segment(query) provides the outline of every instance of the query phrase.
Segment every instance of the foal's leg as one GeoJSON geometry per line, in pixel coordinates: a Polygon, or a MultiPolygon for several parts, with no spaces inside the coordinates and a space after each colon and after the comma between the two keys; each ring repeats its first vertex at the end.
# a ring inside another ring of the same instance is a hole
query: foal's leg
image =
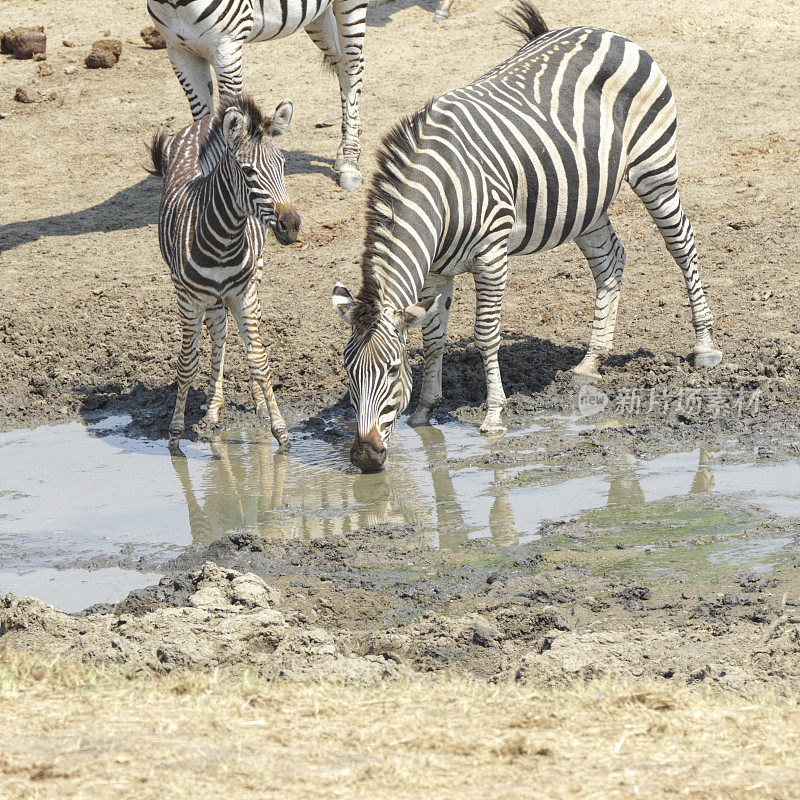
{"type": "Polygon", "coordinates": [[[423,374],[420,396],[415,410],[407,422],[413,427],[427,425],[432,411],[438,406],[442,399],[442,364],[453,290],[453,278],[430,275],[420,297],[420,301],[434,297],[438,294],[442,295],[438,313],[422,328],[424,361],[423,374]]]}
{"type": "Polygon", "coordinates": [[[175,73],[188,98],[192,115],[196,121],[205,115],[213,112],[213,86],[209,63],[202,57],[186,49],[178,48],[168,44],[167,48],[169,57],[175,73]]]}
{"type": "Polygon", "coordinates": [[[179,449],[179,442],[184,430],[184,419],[186,402],[189,389],[198,369],[198,343],[203,317],[204,310],[193,307],[187,307],[179,303],[181,320],[182,336],[181,352],[179,356],[177,373],[178,387],[174,413],[169,428],[169,444],[171,449],[179,449]]]}
{"type": "Polygon", "coordinates": [[[340,173],[339,184],[343,189],[351,189],[361,185],[362,175],[358,166],[361,149],[359,138],[361,131],[359,112],[359,102],[364,68],[363,45],[366,28],[367,0],[333,0],[332,7],[336,22],[339,49],[341,54],[338,68],[342,106],[342,141],[337,158],[337,169],[340,173]]]}
{"type": "Polygon", "coordinates": [[[261,310],[256,281],[251,281],[242,295],[233,299],[230,306],[246,348],[246,356],[251,378],[253,382],[252,393],[258,415],[262,419],[268,416],[272,433],[280,445],[285,446],[289,444],[287,429],[275,399],[266,351],[260,339],[259,326],[261,318],[261,310]]]}
{"type": "Polygon", "coordinates": [[[594,317],[588,351],[581,362],[572,370],[576,375],[589,379],[600,379],[599,368],[611,352],[625,259],[625,252],[606,214],[603,214],[590,230],[575,238],[575,242],[587,259],[596,284],[596,295],[594,317]]]}
{"type": "Polygon", "coordinates": [[[219,420],[219,415],[224,401],[223,396],[223,375],[227,325],[227,310],[221,300],[206,312],[205,321],[212,340],[211,371],[208,408],[205,421],[216,424],[219,420]]]}
{"type": "Polygon", "coordinates": [[[498,355],[500,340],[500,311],[507,278],[507,242],[503,240],[477,259],[474,276],[477,299],[475,330],[475,338],[477,347],[483,359],[487,386],[487,414],[480,428],[481,433],[501,432],[506,430],[501,421],[501,416],[506,400],[501,378],[498,360],[498,355]]]}
{"type": "Polygon", "coordinates": [[[712,339],[713,317],[705,298],[697,267],[698,259],[692,226],[683,211],[677,186],[677,169],[673,147],[630,169],[628,179],[632,189],[642,201],[659,229],[668,250],[682,271],[691,307],[696,340],[693,352],[695,366],[714,367],[722,360],[722,353],[714,344],[712,339]],[[672,157],[665,161],[671,152],[672,157]]]}

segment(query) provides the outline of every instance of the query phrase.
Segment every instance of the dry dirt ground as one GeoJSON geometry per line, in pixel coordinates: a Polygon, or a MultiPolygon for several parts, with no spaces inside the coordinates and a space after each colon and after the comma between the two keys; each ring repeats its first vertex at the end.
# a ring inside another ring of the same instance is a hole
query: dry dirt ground
{"type": "MultiPolygon", "coordinates": [[[[3,375],[0,426],[15,427],[107,408],[131,412],[154,435],[164,435],[172,396],[178,332],[171,284],[158,251],[155,225],[161,183],[144,172],[147,139],[163,124],[175,131],[189,120],[188,106],[163,50],[147,50],[137,34],[148,21],[141,1],[18,0],[0,8],[0,28],[42,23],[49,34],[46,65],[3,57],[0,73],[0,168],[4,189],[0,204],[0,369],[3,375]],[[111,70],[87,70],[82,63],[91,42],[107,33],[125,42],[121,60],[111,70]],[[29,106],[12,101],[20,84],[33,84],[47,100],[29,106]]],[[[762,387],[762,408],[778,409],[793,423],[800,390],[798,283],[795,267],[800,209],[797,192],[800,163],[796,116],[800,95],[794,75],[800,56],[800,3],[762,0],[736,5],[706,0],[665,4],[654,0],[554,3],[542,0],[540,9],[551,27],[590,22],[623,33],[652,52],[670,80],[680,109],[679,148],[684,203],[697,231],[702,271],[726,360],[710,374],[695,374],[684,360],[692,345],[690,317],[681,280],[647,214],[626,188],[611,215],[629,255],[614,358],[606,369],[611,385],[762,387]]],[[[337,279],[356,287],[366,191],[340,192],[331,169],[338,127],[315,127],[339,119],[336,80],[322,71],[315,47],[303,33],[246,49],[245,85],[265,106],[293,97],[297,112],[286,139],[288,188],[303,218],[302,242],[285,249],[272,242],[266,254],[263,336],[270,344],[279,397],[294,421],[341,398],[344,388],[340,359],[345,334],[329,306],[330,289],[337,279]]],[[[413,111],[433,95],[467,82],[512,53],[519,41],[498,20],[496,3],[463,0],[445,25],[432,22],[433,0],[382,0],[370,6],[363,113],[364,173],[369,180],[379,139],[401,114],[413,111]]],[[[556,379],[577,362],[588,340],[594,285],[578,249],[569,245],[550,253],[514,259],[504,307],[501,364],[513,415],[515,397],[572,400],[573,390],[556,379]]],[[[477,353],[470,343],[474,295],[467,277],[458,283],[445,376],[445,410],[483,402],[484,383],[477,353]]],[[[226,393],[233,406],[250,407],[241,346],[232,347],[226,393]]],[[[189,423],[197,420],[204,397],[202,389],[191,396],[189,423]]]]}

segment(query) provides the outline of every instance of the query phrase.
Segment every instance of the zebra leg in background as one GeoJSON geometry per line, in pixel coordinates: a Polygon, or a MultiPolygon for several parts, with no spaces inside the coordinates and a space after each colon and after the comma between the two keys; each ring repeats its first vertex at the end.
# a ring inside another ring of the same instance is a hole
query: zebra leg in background
{"type": "Polygon", "coordinates": [[[245,291],[231,302],[230,306],[246,348],[246,356],[252,382],[252,393],[257,413],[262,420],[268,417],[272,433],[281,446],[288,446],[289,441],[287,429],[275,399],[266,351],[260,339],[259,326],[261,318],[261,310],[256,281],[251,281],[245,291]]]}
{"type": "Polygon", "coordinates": [[[367,0],[333,0],[332,7],[336,22],[339,50],[341,54],[339,66],[339,77],[342,107],[342,141],[337,158],[337,170],[339,174],[339,185],[344,189],[351,189],[360,185],[363,178],[358,165],[361,149],[359,138],[361,131],[359,112],[359,104],[364,68],[363,45],[366,28],[367,0]]]}
{"type": "Polygon", "coordinates": [[[576,376],[593,380],[600,380],[599,368],[611,352],[625,259],[625,252],[615,232],[607,215],[603,214],[590,230],[575,238],[575,242],[587,259],[596,284],[596,295],[594,317],[588,350],[581,362],[572,369],[576,376]]]}
{"type": "Polygon", "coordinates": [[[203,318],[203,310],[181,307],[180,308],[182,335],[182,342],[177,371],[178,387],[174,412],[169,428],[169,445],[171,450],[180,452],[179,447],[179,442],[184,430],[184,423],[185,407],[189,389],[196,375],[198,368],[198,344],[203,318]]]}
{"type": "Polygon", "coordinates": [[[498,360],[498,353],[500,341],[500,311],[507,280],[507,243],[504,241],[477,259],[474,275],[476,294],[476,307],[475,338],[477,347],[483,359],[487,386],[487,414],[480,428],[481,433],[502,432],[506,430],[501,421],[501,416],[506,400],[501,378],[498,360]]]}
{"type": "Polygon", "coordinates": [[[435,12],[434,17],[434,21],[442,21],[450,17],[450,9],[454,1],[455,0],[442,0],[435,12]]]}
{"type": "Polygon", "coordinates": [[[190,51],[173,47],[168,43],[168,55],[176,75],[187,96],[193,118],[197,120],[206,115],[213,112],[213,85],[209,63],[203,58],[190,51]]]}
{"type": "Polygon", "coordinates": [[[220,98],[224,96],[234,96],[242,94],[242,42],[221,42],[214,54],[213,61],[214,70],[217,77],[218,91],[220,98]]]}
{"type": "Polygon", "coordinates": [[[227,326],[227,311],[221,300],[206,312],[205,321],[212,340],[211,365],[211,371],[208,408],[206,414],[206,422],[216,424],[219,420],[219,415],[224,401],[223,396],[223,374],[227,326]]]}
{"type": "Polygon", "coordinates": [[[658,227],[669,252],[682,270],[691,307],[696,340],[693,352],[695,366],[712,367],[720,363],[723,354],[714,344],[712,339],[713,317],[706,300],[698,272],[698,259],[692,226],[683,211],[677,186],[677,171],[673,146],[671,159],[664,168],[651,160],[638,164],[629,171],[628,180],[633,190],[642,201],[658,227]]]}
{"type": "Polygon", "coordinates": [[[431,274],[421,294],[420,301],[442,294],[438,312],[422,330],[424,362],[422,384],[419,399],[415,410],[408,419],[408,424],[413,427],[428,425],[431,413],[442,402],[442,364],[453,290],[453,278],[436,276],[431,274]]]}

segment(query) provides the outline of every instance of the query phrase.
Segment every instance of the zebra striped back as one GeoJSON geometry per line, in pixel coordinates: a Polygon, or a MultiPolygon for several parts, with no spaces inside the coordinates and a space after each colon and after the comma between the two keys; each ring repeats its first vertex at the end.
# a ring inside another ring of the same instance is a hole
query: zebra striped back
{"type": "MultiPolygon", "coordinates": [[[[497,363],[500,309],[510,254],[542,252],[574,239],[588,258],[598,289],[592,343],[582,366],[593,376],[609,351],[625,255],[605,214],[626,177],[657,223],[668,248],[683,269],[692,304],[698,347],[710,347],[711,317],[700,288],[691,228],[679,205],[675,149],[676,111],[669,85],[650,54],[616,33],[584,26],[548,32],[536,9],[521,1],[510,24],[529,40],[517,53],[469,85],[437,97],[421,111],[397,125],[384,140],[369,199],[368,228],[362,264],[362,286],[354,300],[343,286],[334,291],[333,304],[354,329],[344,355],[353,397],[360,397],[358,439],[371,439],[385,461],[385,446],[402,403],[393,404],[385,372],[387,347],[371,348],[371,338],[397,317],[409,314],[422,323],[426,366],[420,403],[425,411],[411,418],[419,424],[441,398],[441,359],[455,273],[473,272],[477,294],[476,342],[484,358],[489,393],[487,418],[481,430],[498,429],[505,400],[497,363]]],[[[392,357],[404,362],[405,342],[391,350],[392,357]]]]}

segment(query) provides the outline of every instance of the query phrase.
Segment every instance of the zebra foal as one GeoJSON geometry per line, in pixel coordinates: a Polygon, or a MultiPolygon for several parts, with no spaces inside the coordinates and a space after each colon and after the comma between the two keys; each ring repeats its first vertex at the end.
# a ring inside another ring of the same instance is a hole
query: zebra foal
{"type": "Polygon", "coordinates": [[[215,71],[220,96],[241,94],[242,88],[242,50],[245,43],[285,37],[303,28],[322,52],[325,62],[338,74],[342,107],[342,137],[334,167],[339,174],[339,185],[346,190],[360,185],[362,177],[358,164],[361,151],[359,105],[364,67],[363,44],[366,27],[367,0],[215,0],[147,0],[148,12],[166,40],[168,54],[175,73],[186,94],[195,120],[213,112],[213,88],[210,67],[215,71]]]}
{"type": "Polygon", "coordinates": [[[477,304],[474,338],[483,360],[487,387],[487,412],[480,431],[501,430],[505,397],[498,362],[500,309],[506,285],[508,255],[548,250],[573,239],[587,259],[596,283],[595,312],[588,351],[574,372],[593,379],[611,350],[625,256],[606,212],[625,179],[650,213],[684,277],[693,315],[695,366],[715,366],[722,358],[712,341],[712,317],[699,279],[693,229],[683,212],[677,187],[675,103],[666,79],[649,54],[622,36],[598,28],[576,27],[549,32],[535,8],[522,1],[510,23],[529,40],[515,55],[466,87],[446,93],[397,126],[384,140],[370,194],[361,288],[355,300],[340,283],[333,289],[332,304],[352,329],[343,354],[358,428],[350,459],[365,472],[384,467],[389,437],[399,412],[408,404],[412,384],[404,332],[411,326],[422,326],[424,366],[419,404],[409,422],[423,426],[442,398],[442,358],[455,275],[468,270],[474,276],[477,304]]]}
{"type": "Polygon", "coordinates": [[[204,317],[212,338],[210,398],[206,417],[216,423],[224,400],[222,382],[228,310],[232,312],[245,344],[253,398],[259,417],[270,419],[271,431],[281,445],[288,444],[288,432],[274,396],[266,352],[259,335],[261,311],[257,289],[261,274],[261,256],[268,227],[282,245],[296,241],[301,220],[288,198],[284,184],[283,158],[272,139],[286,131],[292,118],[292,104],[287,100],[278,105],[272,117],[266,117],[249,97],[226,98],[215,116],[208,115],[168,138],[162,133],[156,135],[150,148],[155,172],[165,177],[159,216],[159,244],[176,289],[182,332],[182,343],[177,368],[178,386],[175,408],[169,429],[170,449],[179,449],[188,390],[198,370],[198,341],[204,317]]]}

